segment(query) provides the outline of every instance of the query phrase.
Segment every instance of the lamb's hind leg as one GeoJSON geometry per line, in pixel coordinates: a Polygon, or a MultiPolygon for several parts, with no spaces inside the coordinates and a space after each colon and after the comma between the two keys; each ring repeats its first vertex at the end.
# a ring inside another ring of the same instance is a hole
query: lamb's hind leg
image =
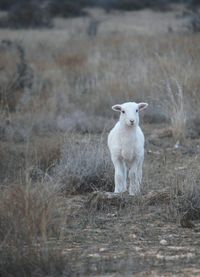
{"type": "Polygon", "coordinates": [[[126,179],[126,167],[123,161],[122,160],[117,158],[118,159],[113,159],[113,163],[115,168],[115,193],[121,193],[127,190],[126,179]]]}

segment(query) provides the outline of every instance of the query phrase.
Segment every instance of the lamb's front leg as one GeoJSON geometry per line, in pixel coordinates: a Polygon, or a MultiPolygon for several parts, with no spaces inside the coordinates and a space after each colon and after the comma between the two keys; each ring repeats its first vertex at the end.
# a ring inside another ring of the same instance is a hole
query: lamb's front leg
{"type": "Polygon", "coordinates": [[[131,195],[135,195],[139,193],[140,193],[140,188],[142,176],[142,161],[134,161],[131,165],[129,173],[129,182],[130,180],[129,189],[129,194],[131,195]]]}
{"type": "Polygon", "coordinates": [[[127,179],[126,167],[124,163],[121,159],[117,158],[118,159],[114,159],[113,162],[115,169],[115,188],[114,192],[117,193],[121,193],[126,191],[127,189],[126,179],[127,179]]]}

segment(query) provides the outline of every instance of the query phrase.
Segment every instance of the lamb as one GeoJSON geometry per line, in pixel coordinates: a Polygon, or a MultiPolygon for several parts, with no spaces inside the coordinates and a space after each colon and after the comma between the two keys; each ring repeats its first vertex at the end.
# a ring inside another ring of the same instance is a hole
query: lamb
{"type": "Polygon", "coordinates": [[[148,104],[146,103],[142,103],[128,102],[120,105],[118,104],[113,106],[112,110],[120,112],[120,116],[119,120],[114,127],[110,132],[108,136],[108,145],[110,152],[112,161],[114,165],[115,171],[115,193],[120,193],[124,192],[128,189],[130,195],[134,195],[140,192],[140,187],[142,176],[142,168],[144,157],[144,136],[142,131],[139,125],[139,112],[147,108],[148,104]],[[129,179],[129,188],[127,185],[127,174],[129,179]]]}

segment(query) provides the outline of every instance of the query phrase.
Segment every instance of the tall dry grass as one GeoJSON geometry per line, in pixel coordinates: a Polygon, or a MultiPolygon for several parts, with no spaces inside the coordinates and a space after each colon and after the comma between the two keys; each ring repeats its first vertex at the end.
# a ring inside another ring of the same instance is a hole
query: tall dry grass
{"type": "Polygon", "coordinates": [[[172,80],[168,80],[164,81],[160,89],[165,91],[165,97],[161,103],[162,108],[168,116],[171,126],[172,134],[175,140],[180,142],[183,141],[187,134],[186,126],[188,113],[187,107],[186,102],[187,104],[188,97],[183,91],[183,89],[176,79],[170,79],[172,80]]]}
{"type": "Polygon", "coordinates": [[[60,245],[60,241],[63,237],[64,231],[66,227],[66,216],[63,208],[64,206],[64,200],[62,196],[58,191],[58,187],[52,184],[46,184],[42,182],[32,185],[29,179],[26,184],[15,183],[1,189],[0,210],[0,272],[1,276],[35,276],[38,274],[48,274],[53,275],[65,269],[64,260],[62,254],[62,245],[60,245]]]}
{"type": "MultiPolygon", "coordinates": [[[[94,117],[94,122],[89,131],[97,124],[103,129],[112,114],[110,107],[115,103],[131,100],[139,101],[144,100],[155,106],[163,102],[167,97],[171,101],[171,95],[181,88],[184,93],[182,98],[185,103],[184,109],[187,115],[195,115],[196,109],[190,107],[199,103],[199,80],[198,76],[199,66],[198,44],[199,40],[198,35],[182,34],[159,34],[152,36],[137,35],[133,37],[129,34],[100,35],[90,41],[84,37],[69,39],[66,34],[55,46],[50,34],[42,39],[38,30],[32,43],[28,33],[23,33],[23,39],[21,43],[24,48],[27,63],[32,69],[34,75],[31,87],[22,88],[16,94],[16,100],[10,95],[4,108],[12,98],[12,104],[22,118],[29,116],[32,122],[23,122],[25,130],[30,126],[34,126],[33,130],[43,129],[67,131],[73,127],[72,121],[77,121],[77,116],[73,116],[78,110],[85,118],[81,125],[85,122],[90,122],[94,117]],[[179,88],[171,88],[167,85],[161,89],[157,87],[173,79],[177,81],[179,88]],[[65,124],[62,119],[66,119],[65,124]]],[[[179,115],[175,113],[166,116],[170,119],[179,115]]],[[[4,77],[7,83],[11,82],[8,77],[4,77]]],[[[13,71],[18,64],[15,61],[13,71]]],[[[175,117],[171,122],[176,122],[175,117]]],[[[14,34],[10,33],[11,39],[14,34]]],[[[77,131],[76,123],[74,127],[77,131]]]]}

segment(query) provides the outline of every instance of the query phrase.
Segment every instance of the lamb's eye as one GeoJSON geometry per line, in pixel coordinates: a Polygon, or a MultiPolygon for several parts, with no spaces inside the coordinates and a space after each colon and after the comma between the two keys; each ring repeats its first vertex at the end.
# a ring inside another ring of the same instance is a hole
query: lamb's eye
{"type": "Polygon", "coordinates": [[[123,110],[122,109],[122,113],[125,114],[125,111],[123,110]]]}
{"type": "Polygon", "coordinates": [[[140,111],[138,110],[137,108],[136,112],[140,111]]]}

